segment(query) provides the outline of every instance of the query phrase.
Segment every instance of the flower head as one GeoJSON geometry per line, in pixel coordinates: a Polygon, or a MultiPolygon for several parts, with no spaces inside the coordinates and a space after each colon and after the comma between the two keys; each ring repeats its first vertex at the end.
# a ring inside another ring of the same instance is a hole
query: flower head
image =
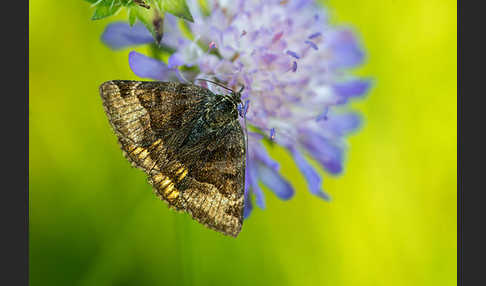
{"type": "MultiPolygon", "coordinates": [[[[265,208],[265,199],[259,181],[281,199],[290,199],[294,194],[293,186],[280,174],[278,162],[269,156],[263,142],[266,138],[287,149],[305,178],[311,193],[325,200],[331,198],[322,188],[322,178],[307,159],[312,158],[331,174],[342,173],[345,147],[345,136],[356,129],[360,123],[359,115],[346,109],[346,103],[351,99],[365,94],[370,86],[369,80],[353,78],[347,71],[363,62],[364,54],[353,33],[348,29],[329,25],[325,9],[310,0],[283,1],[279,0],[247,1],[210,1],[211,13],[207,16],[203,15],[195,0],[189,4],[195,23],[188,24],[193,40],[184,37],[175,17],[166,14],[164,26],[166,30],[161,43],[174,49],[167,64],[135,52],[130,52],[129,63],[135,74],[159,80],[167,80],[171,77],[192,81],[196,78],[204,78],[223,83],[235,90],[241,86],[245,87],[242,96],[243,105],[239,107],[239,112],[249,126],[245,190],[245,218],[249,215],[252,208],[251,196],[255,197],[255,203],[261,208],[265,208]],[[197,72],[184,72],[180,67],[195,67],[197,72]]],[[[121,29],[122,24],[116,23],[108,26],[102,40],[113,48],[151,42],[150,34],[139,27],[121,29]]],[[[205,83],[209,89],[220,92],[217,86],[205,83]]]]}

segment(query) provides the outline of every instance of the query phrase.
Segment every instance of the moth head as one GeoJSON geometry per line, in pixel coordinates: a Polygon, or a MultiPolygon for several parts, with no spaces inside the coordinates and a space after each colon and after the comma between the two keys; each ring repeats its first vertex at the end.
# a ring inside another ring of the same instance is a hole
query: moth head
{"type": "Polygon", "coordinates": [[[244,89],[243,85],[237,92],[217,82],[212,81],[207,79],[195,79],[203,81],[210,82],[230,91],[232,93],[228,95],[218,95],[217,97],[219,98],[213,105],[210,109],[206,110],[206,118],[212,125],[216,126],[220,126],[238,118],[238,105],[242,105],[241,94],[244,89]]]}
{"type": "Polygon", "coordinates": [[[214,126],[221,126],[226,124],[238,118],[237,103],[232,93],[231,95],[220,95],[218,100],[212,105],[210,109],[208,109],[206,115],[206,119],[214,126]]]}
{"type": "Polygon", "coordinates": [[[242,86],[239,91],[232,91],[231,95],[232,99],[233,100],[235,104],[242,104],[241,97],[242,91],[243,91],[245,87],[243,86],[242,86]]]}
{"type": "Polygon", "coordinates": [[[199,78],[194,80],[197,80],[204,81],[212,83],[217,85],[229,91],[231,91],[231,97],[235,104],[240,104],[242,103],[241,98],[241,94],[244,89],[244,86],[241,87],[239,91],[235,91],[217,82],[206,79],[205,79],[204,79],[199,78]]]}

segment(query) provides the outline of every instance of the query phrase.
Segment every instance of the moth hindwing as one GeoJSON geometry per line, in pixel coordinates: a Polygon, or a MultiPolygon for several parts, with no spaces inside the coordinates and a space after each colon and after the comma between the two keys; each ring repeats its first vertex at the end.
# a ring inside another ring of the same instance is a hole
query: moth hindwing
{"type": "Polygon", "coordinates": [[[157,195],[168,204],[171,208],[189,213],[196,221],[224,234],[236,237],[241,230],[243,219],[245,162],[245,148],[243,132],[238,120],[237,104],[239,99],[235,93],[228,95],[217,95],[205,88],[191,84],[171,82],[150,82],[115,80],[103,83],[100,87],[100,93],[105,111],[126,158],[135,166],[145,171],[157,195]]]}

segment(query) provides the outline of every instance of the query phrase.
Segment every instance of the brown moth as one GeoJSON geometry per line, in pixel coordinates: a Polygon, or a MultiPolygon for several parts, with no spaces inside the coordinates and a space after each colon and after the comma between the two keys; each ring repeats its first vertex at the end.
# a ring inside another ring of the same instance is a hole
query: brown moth
{"type": "Polygon", "coordinates": [[[103,83],[100,87],[100,93],[105,111],[121,146],[124,156],[136,167],[145,171],[157,196],[168,203],[170,208],[188,213],[198,222],[221,233],[235,237],[239,234],[243,221],[245,162],[246,149],[243,131],[239,123],[237,106],[241,101],[241,90],[227,95],[217,95],[205,88],[196,85],[172,82],[150,82],[116,80],[103,83]]]}

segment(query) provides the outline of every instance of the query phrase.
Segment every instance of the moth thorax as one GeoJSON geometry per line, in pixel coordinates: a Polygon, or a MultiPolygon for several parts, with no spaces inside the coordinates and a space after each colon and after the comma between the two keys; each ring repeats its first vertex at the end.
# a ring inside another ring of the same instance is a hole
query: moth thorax
{"type": "Polygon", "coordinates": [[[237,110],[237,106],[231,96],[224,95],[217,101],[207,110],[206,116],[206,120],[213,126],[221,126],[226,124],[236,119],[238,115],[237,110]]]}

